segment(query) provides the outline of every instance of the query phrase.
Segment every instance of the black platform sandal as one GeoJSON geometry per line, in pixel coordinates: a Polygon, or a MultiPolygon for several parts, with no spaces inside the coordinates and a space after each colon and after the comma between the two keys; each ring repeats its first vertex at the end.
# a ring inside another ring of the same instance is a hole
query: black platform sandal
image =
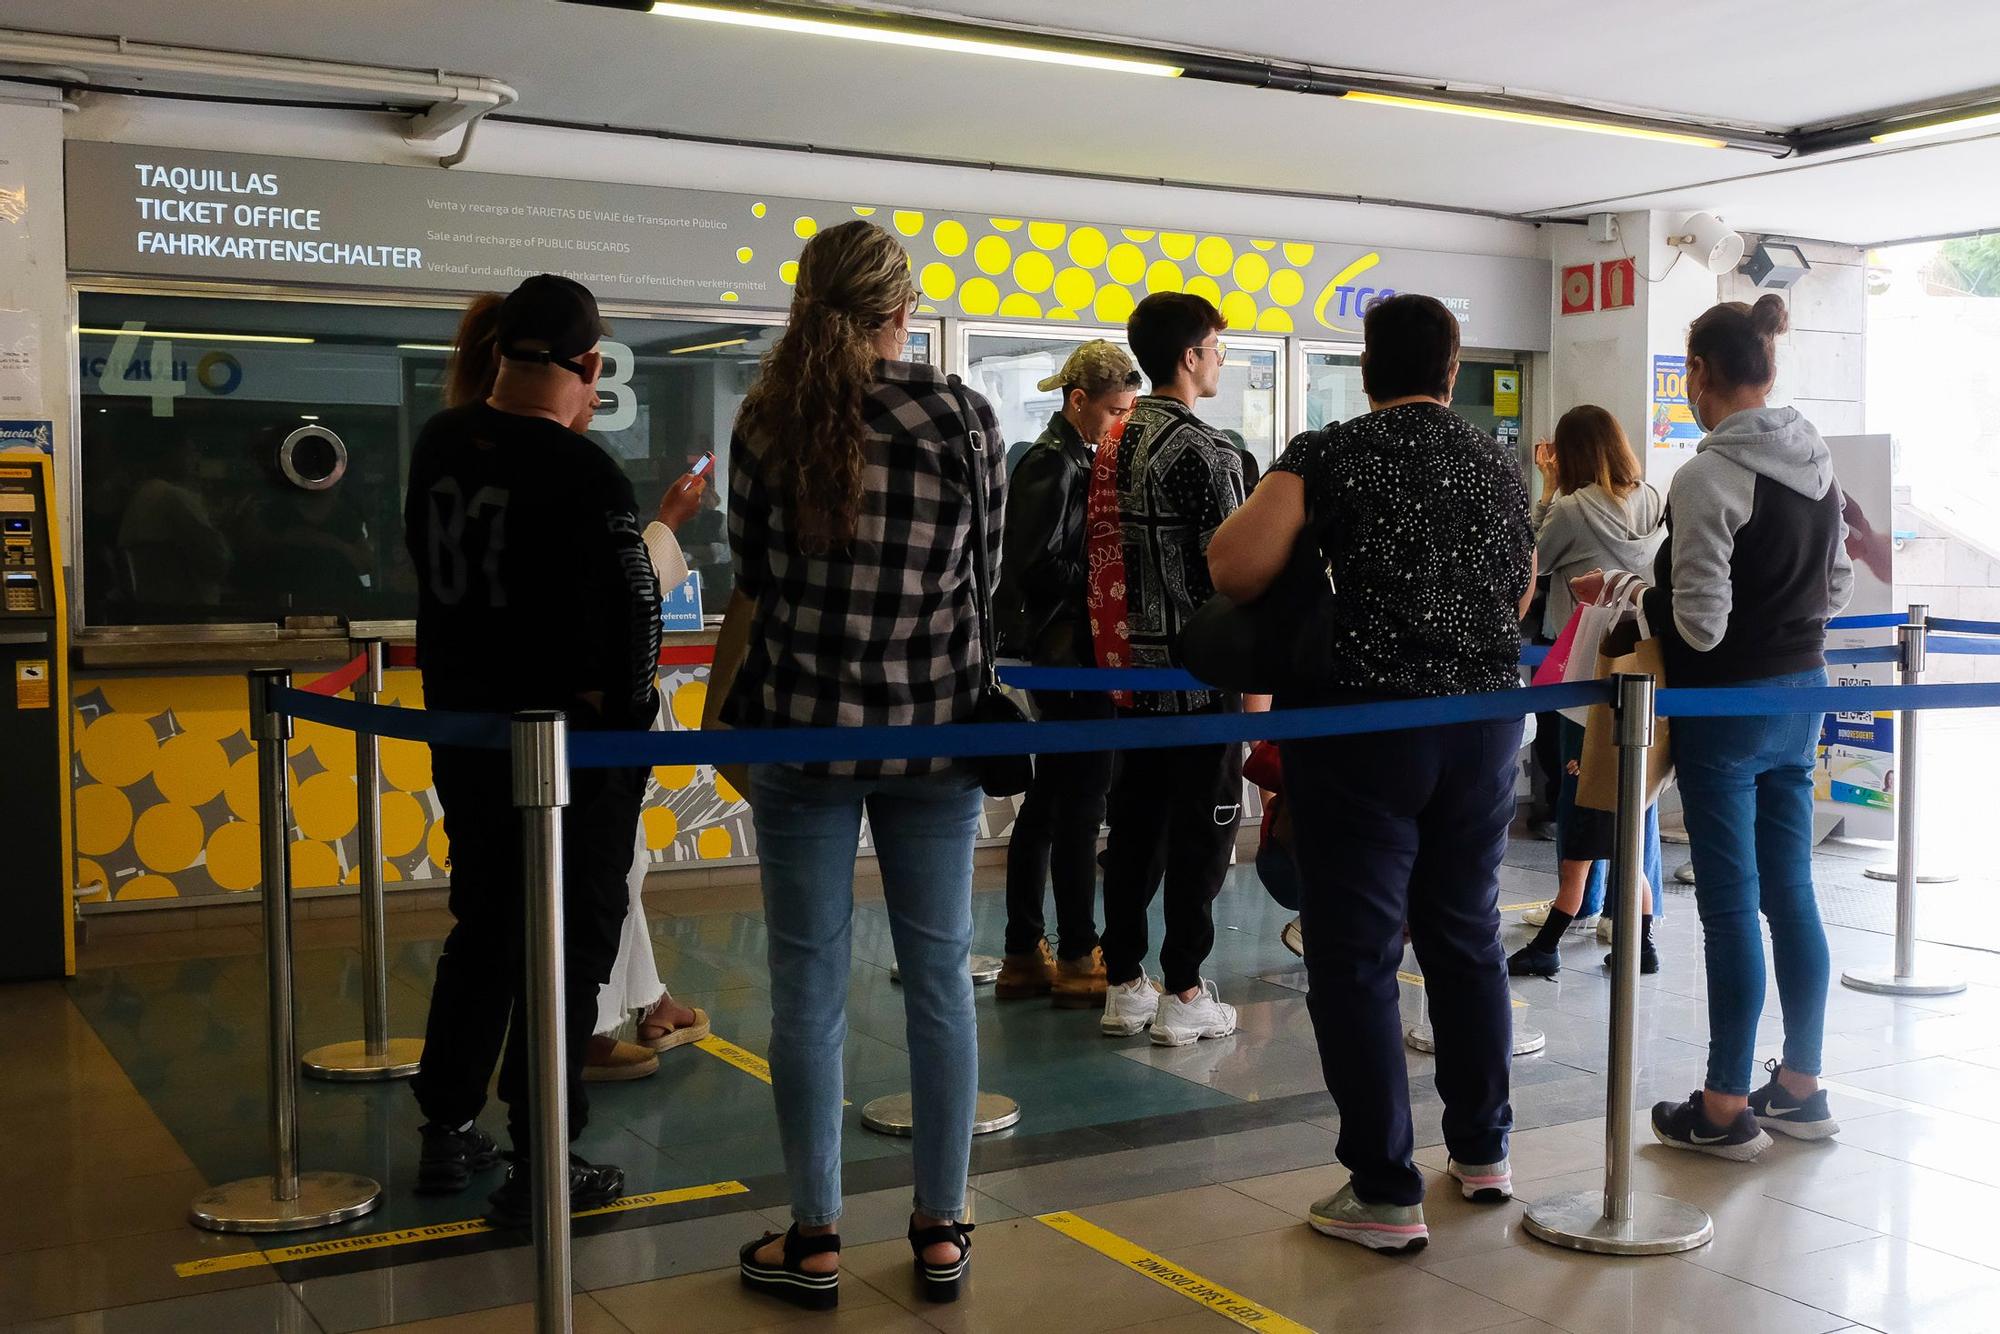
{"type": "Polygon", "coordinates": [[[802,1236],[795,1223],[784,1235],[782,1265],[775,1267],[757,1261],[756,1253],[781,1234],[771,1233],[745,1245],[739,1252],[739,1265],[742,1284],[808,1310],[831,1310],[839,1305],[839,1273],[816,1274],[803,1271],[798,1265],[805,1257],[842,1250],[838,1234],[802,1236]]]}
{"type": "Polygon", "coordinates": [[[923,1296],[930,1301],[940,1303],[955,1302],[960,1297],[965,1277],[969,1270],[970,1246],[969,1234],[974,1230],[974,1224],[957,1222],[919,1229],[913,1217],[908,1236],[914,1253],[916,1277],[923,1296]],[[931,1265],[922,1258],[927,1246],[950,1243],[959,1249],[959,1258],[945,1265],[931,1265]]]}

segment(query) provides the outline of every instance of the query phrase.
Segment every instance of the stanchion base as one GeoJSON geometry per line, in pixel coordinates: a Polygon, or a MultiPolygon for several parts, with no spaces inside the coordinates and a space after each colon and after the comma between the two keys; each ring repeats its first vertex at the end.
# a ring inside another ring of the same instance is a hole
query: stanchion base
{"type": "Polygon", "coordinates": [[[1603,1195],[1600,1189],[1559,1195],[1530,1205],[1523,1220],[1529,1234],[1552,1245],[1593,1253],[1628,1256],[1661,1255],[1687,1251],[1708,1243],[1713,1238],[1713,1222],[1702,1208],[1668,1197],[1634,1191],[1630,1198],[1630,1218],[1620,1223],[1603,1217],[1603,1195]]]}
{"type": "Polygon", "coordinates": [[[381,1187],[370,1178],[341,1172],[301,1172],[297,1197],[286,1202],[275,1198],[276,1180],[268,1176],[245,1179],[212,1188],[196,1198],[190,1206],[189,1219],[196,1227],[219,1232],[254,1233],[284,1232],[329,1226],[370,1213],[380,1201],[381,1187]]]}
{"type": "MultiPolygon", "coordinates": [[[[1957,882],[1960,878],[1957,872],[1933,870],[1919,870],[1915,876],[1916,884],[1944,884],[1957,882]]],[[[1863,872],[1864,876],[1871,880],[1893,883],[1897,881],[1899,875],[1894,865],[1866,867],[1863,872]]]]}
{"type": "Polygon", "coordinates": [[[1967,984],[1964,979],[1945,974],[1927,972],[1908,976],[1898,976],[1890,966],[1847,971],[1842,974],[1842,984],[1856,990],[1874,994],[1908,996],[1931,996],[1957,994],[1966,990],[1967,984]]]}
{"type": "MultiPolygon", "coordinates": [[[[909,1137],[914,1124],[912,1095],[906,1092],[881,1097],[868,1102],[861,1111],[862,1123],[867,1129],[891,1136],[909,1137]]],[[[990,1134],[1013,1126],[1021,1120],[1021,1109],[1016,1101],[1004,1095],[981,1092],[977,1098],[973,1135],[990,1134]]]]}
{"type": "MultiPolygon", "coordinates": [[[[975,985],[983,985],[995,982],[1002,971],[1003,961],[998,957],[974,954],[969,957],[970,974],[975,985]]],[[[892,964],[890,972],[891,981],[900,985],[901,977],[899,965],[892,964]]]]}
{"type": "MultiPolygon", "coordinates": [[[[1514,1032],[1513,1056],[1531,1055],[1544,1050],[1547,1044],[1546,1034],[1538,1030],[1516,1028],[1514,1032]]],[[[1410,1049],[1424,1053],[1433,1053],[1435,1049],[1434,1031],[1430,1024],[1416,1024],[1408,1027],[1405,1034],[1406,1044],[1410,1049]]]]}
{"type": "Polygon", "coordinates": [[[389,1039],[383,1052],[371,1055],[365,1041],[358,1040],[327,1045],[307,1052],[301,1060],[302,1071],[307,1077],[336,1082],[384,1081],[412,1077],[420,1067],[424,1044],[421,1038],[389,1039]]]}

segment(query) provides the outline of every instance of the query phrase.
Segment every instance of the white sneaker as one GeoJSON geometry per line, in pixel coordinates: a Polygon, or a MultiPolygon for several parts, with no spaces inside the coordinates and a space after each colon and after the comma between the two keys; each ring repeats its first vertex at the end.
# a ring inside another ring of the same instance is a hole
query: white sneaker
{"type": "Polygon", "coordinates": [[[1156,1045],[1177,1046],[1189,1045],[1202,1038],[1220,1038],[1233,1033],[1237,1025],[1237,1008],[1219,1001],[1214,981],[1205,978],[1194,1000],[1184,1001],[1172,993],[1160,995],[1152,1022],[1152,1040],[1156,1045]]]}
{"type": "Polygon", "coordinates": [[[1596,927],[1596,936],[1601,943],[1609,944],[1613,942],[1615,924],[1614,920],[1607,917],[1600,917],[1596,927]]]}
{"type": "MultiPolygon", "coordinates": [[[[1524,925],[1538,929],[1546,925],[1552,904],[1542,904],[1523,913],[1521,921],[1524,925]]],[[[1567,929],[1565,934],[1578,934],[1587,932],[1599,924],[1599,917],[1595,915],[1576,917],[1567,929]]]]}
{"type": "Polygon", "coordinates": [[[1160,999],[1160,985],[1143,973],[1131,983],[1107,986],[1105,1006],[1100,1023],[1101,1032],[1107,1036],[1120,1037],[1132,1036],[1144,1030],[1153,1022],[1160,999]]]}
{"type": "Polygon", "coordinates": [[[1285,948],[1301,958],[1303,957],[1303,940],[1301,919],[1295,917],[1282,928],[1280,939],[1285,948]]]}

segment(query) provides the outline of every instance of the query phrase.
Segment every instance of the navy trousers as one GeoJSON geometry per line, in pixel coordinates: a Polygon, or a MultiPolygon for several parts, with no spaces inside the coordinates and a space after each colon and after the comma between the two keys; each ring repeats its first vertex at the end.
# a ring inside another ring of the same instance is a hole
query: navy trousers
{"type": "Polygon", "coordinates": [[[1462,1163],[1485,1166],[1505,1158],[1512,1115],[1510,1104],[1511,1000],[1499,934],[1498,871],[1514,809],[1514,775],[1523,726],[1516,719],[1280,743],[1302,879],[1301,911],[1312,1016],[1327,1087],[1341,1113],[1337,1154],[1361,1199],[1373,1204],[1413,1205],[1424,1199],[1423,1179],[1412,1161],[1413,1133],[1398,984],[1405,921],[1423,972],[1436,1044],[1436,1087],[1444,1105],[1442,1130],[1450,1155],[1462,1163]]]}

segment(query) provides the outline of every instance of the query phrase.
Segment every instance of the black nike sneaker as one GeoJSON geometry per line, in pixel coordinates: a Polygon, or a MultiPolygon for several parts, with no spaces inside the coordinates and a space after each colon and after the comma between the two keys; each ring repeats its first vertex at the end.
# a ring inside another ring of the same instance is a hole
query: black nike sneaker
{"type": "MultiPolygon", "coordinates": [[[[571,1153],[569,1157],[570,1208],[573,1214],[601,1208],[618,1200],[624,1195],[625,1177],[622,1169],[613,1165],[596,1165],[571,1153]]],[[[506,1182],[489,1197],[488,1223],[497,1228],[527,1228],[532,1221],[532,1191],[531,1168],[526,1156],[511,1155],[506,1182]]]]}
{"type": "Polygon", "coordinates": [[[1702,1093],[1698,1090],[1685,1102],[1659,1102],[1652,1111],[1652,1124],[1657,1140],[1668,1146],[1741,1162],[1750,1162],[1772,1144],[1771,1138],[1760,1126],[1754,1114],[1747,1108],[1724,1126],[1716,1126],[1707,1119],[1703,1107],[1702,1093]]]}
{"type": "Polygon", "coordinates": [[[447,1194],[460,1192],[468,1187],[474,1175],[491,1169],[500,1163],[500,1153],[494,1139],[475,1125],[459,1130],[428,1122],[420,1128],[421,1146],[415,1189],[418,1194],[447,1194]]]}
{"type": "Polygon", "coordinates": [[[1749,1094],[1749,1109],[1763,1128],[1803,1140],[1815,1141],[1828,1138],[1838,1133],[1840,1125],[1831,1117],[1826,1090],[1820,1089],[1802,1100],[1789,1093],[1776,1078],[1782,1062],[1775,1058],[1766,1062],[1764,1068],[1772,1075],[1767,1084],[1749,1094]]]}

